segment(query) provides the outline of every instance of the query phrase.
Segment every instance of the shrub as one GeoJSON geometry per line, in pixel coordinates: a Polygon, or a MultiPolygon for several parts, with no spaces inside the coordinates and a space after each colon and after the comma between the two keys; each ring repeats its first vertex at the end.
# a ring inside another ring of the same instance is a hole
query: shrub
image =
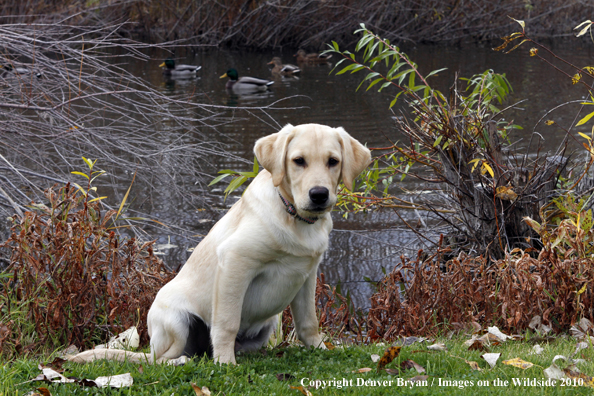
{"type": "Polygon", "coordinates": [[[72,343],[83,348],[91,347],[95,341],[103,341],[110,336],[140,322],[141,340],[146,343],[148,336],[145,326],[147,312],[157,292],[173,275],[153,253],[152,246],[155,241],[141,243],[133,238],[125,239],[118,235],[113,228],[117,210],[102,211],[100,202],[89,200],[82,187],[77,189],[68,184],[60,189],[52,188],[45,191],[46,204],[32,204],[31,210],[12,218],[11,236],[0,247],[9,250],[10,264],[0,286],[0,305],[2,316],[0,328],[6,336],[0,336],[0,350],[7,354],[34,349],[39,346],[52,347],[72,343]]]}

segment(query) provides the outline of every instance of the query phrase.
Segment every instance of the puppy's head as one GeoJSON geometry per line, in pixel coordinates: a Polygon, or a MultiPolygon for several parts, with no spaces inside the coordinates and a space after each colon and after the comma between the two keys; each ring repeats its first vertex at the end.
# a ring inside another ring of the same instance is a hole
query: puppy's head
{"type": "Polygon", "coordinates": [[[354,178],[365,169],[371,160],[370,151],[347,133],[342,127],[334,128],[317,124],[307,124],[296,126],[288,125],[278,132],[257,140],[254,150],[260,164],[271,173],[273,184],[279,187],[284,196],[293,203],[300,214],[310,217],[318,217],[331,210],[335,203],[338,186],[341,178],[347,188],[351,190],[354,178]]]}

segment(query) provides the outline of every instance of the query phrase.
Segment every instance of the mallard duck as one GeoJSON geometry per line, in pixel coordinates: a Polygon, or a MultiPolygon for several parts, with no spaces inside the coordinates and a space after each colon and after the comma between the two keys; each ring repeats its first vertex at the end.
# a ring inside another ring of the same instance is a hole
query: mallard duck
{"type": "Polygon", "coordinates": [[[293,56],[297,58],[297,62],[320,63],[327,63],[332,56],[327,54],[310,53],[306,53],[306,51],[300,48],[297,53],[293,56]]]}
{"type": "Polygon", "coordinates": [[[178,77],[184,77],[188,78],[195,77],[197,72],[201,69],[201,66],[188,65],[182,64],[177,66],[172,58],[168,58],[158,67],[166,67],[163,70],[163,74],[167,76],[178,77]]]}
{"type": "Polygon", "coordinates": [[[282,60],[278,57],[274,57],[268,64],[269,66],[270,64],[274,65],[273,69],[271,70],[273,74],[290,75],[299,73],[301,71],[299,67],[291,64],[282,64],[282,60]]]}
{"type": "Polygon", "coordinates": [[[12,75],[14,76],[18,75],[25,76],[23,75],[28,75],[32,73],[38,78],[42,78],[42,74],[39,72],[33,72],[28,68],[24,66],[19,66],[15,67],[14,68],[12,64],[7,64],[3,66],[3,70],[0,74],[0,76],[4,77],[12,75]]]}
{"type": "Polygon", "coordinates": [[[236,91],[265,91],[268,87],[274,83],[273,81],[251,77],[246,77],[246,76],[239,78],[237,70],[233,68],[229,68],[224,75],[220,76],[220,78],[228,77],[229,79],[226,84],[226,89],[236,91]]]}

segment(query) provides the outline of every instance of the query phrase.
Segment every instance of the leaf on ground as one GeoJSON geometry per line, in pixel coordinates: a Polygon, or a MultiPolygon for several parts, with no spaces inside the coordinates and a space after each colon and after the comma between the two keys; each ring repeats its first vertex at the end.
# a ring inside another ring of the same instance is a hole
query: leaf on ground
{"type": "Polygon", "coordinates": [[[313,396],[313,394],[308,390],[302,386],[290,386],[291,389],[294,389],[299,391],[303,394],[307,396],[313,396]]]}
{"type": "Polygon", "coordinates": [[[480,356],[492,367],[490,368],[494,368],[497,362],[497,361],[501,355],[501,353],[486,353],[480,356]]]}
{"type": "Polygon", "coordinates": [[[42,367],[50,368],[57,372],[63,372],[63,370],[62,366],[65,361],[66,363],[66,360],[59,357],[56,357],[52,362],[42,365],[42,367]]]}
{"type": "Polygon", "coordinates": [[[471,361],[465,360],[465,361],[473,370],[482,371],[479,366],[477,362],[473,361],[471,361]]]}
{"type": "Polygon", "coordinates": [[[398,346],[394,346],[387,349],[386,350],[380,360],[379,360],[377,369],[379,370],[383,369],[386,365],[393,361],[399,354],[401,349],[402,348],[398,346]]]}
{"type": "Polygon", "coordinates": [[[43,396],[51,396],[51,392],[46,388],[42,387],[37,388],[37,390],[41,393],[38,393],[42,395],[43,396]]]}
{"type": "Polygon", "coordinates": [[[441,343],[434,343],[436,344],[429,345],[427,348],[427,349],[437,351],[447,351],[447,348],[445,344],[441,343]]]}
{"type": "Polygon", "coordinates": [[[533,366],[533,363],[525,361],[519,358],[514,358],[512,359],[503,361],[502,363],[508,365],[509,365],[523,369],[527,369],[533,366]]]}
{"type": "Polygon", "coordinates": [[[278,373],[280,374],[276,374],[276,378],[280,381],[287,381],[295,378],[292,374],[288,373],[278,373]]]}
{"type": "Polygon", "coordinates": [[[413,383],[422,381],[426,381],[429,377],[428,375],[417,375],[417,376],[407,379],[407,381],[409,381],[413,383]]]}
{"type": "Polygon", "coordinates": [[[539,344],[535,344],[537,345],[534,345],[531,352],[530,351],[530,355],[538,355],[542,354],[543,351],[544,353],[544,348],[542,348],[539,344]]]}
{"type": "Polygon", "coordinates": [[[420,374],[425,372],[425,369],[417,363],[412,360],[406,360],[401,362],[400,366],[401,370],[405,371],[413,368],[420,374]]]}
{"type": "Polygon", "coordinates": [[[328,350],[332,350],[336,348],[331,342],[327,341],[325,341],[324,344],[328,350]]]}
{"type": "Polygon", "coordinates": [[[488,333],[493,335],[499,339],[499,341],[504,342],[508,339],[512,338],[514,338],[510,336],[503,333],[495,326],[491,327],[488,327],[487,329],[488,333]]]}
{"type": "MultiPolygon", "coordinates": [[[[594,388],[594,378],[590,376],[588,376],[580,372],[573,366],[574,370],[570,369],[569,367],[563,370],[566,376],[572,379],[583,380],[583,386],[594,388]]],[[[580,384],[581,380],[580,382],[576,383],[580,384]]]]}
{"type": "Polygon", "coordinates": [[[120,374],[121,375],[98,377],[94,381],[99,388],[108,387],[119,388],[132,386],[133,382],[133,378],[130,373],[120,374]]]}
{"type": "Polygon", "coordinates": [[[377,363],[379,361],[380,357],[378,354],[373,354],[369,357],[371,357],[372,362],[377,363]]]}
{"type": "Polygon", "coordinates": [[[400,371],[399,369],[395,369],[387,368],[383,370],[388,374],[393,375],[400,375],[400,371]]]}
{"type": "Polygon", "coordinates": [[[372,368],[370,368],[364,367],[366,368],[361,368],[357,370],[351,371],[354,373],[364,373],[372,371],[372,368]]]}
{"type": "Polygon", "coordinates": [[[468,350],[475,351],[481,351],[488,352],[489,350],[480,339],[476,339],[468,346],[468,350]]]}
{"type": "Polygon", "coordinates": [[[191,385],[193,389],[195,392],[196,396],[210,396],[211,394],[210,390],[205,386],[203,387],[202,388],[195,384],[196,383],[191,383],[191,385]]]}

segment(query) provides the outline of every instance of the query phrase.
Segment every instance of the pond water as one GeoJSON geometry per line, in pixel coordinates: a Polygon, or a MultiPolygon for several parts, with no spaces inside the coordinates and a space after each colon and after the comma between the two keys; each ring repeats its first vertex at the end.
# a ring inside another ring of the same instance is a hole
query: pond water
{"type": "MultiPolygon", "coordinates": [[[[251,170],[254,142],[261,137],[277,131],[285,124],[317,123],[343,127],[353,136],[370,147],[385,147],[401,138],[395,127],[393,117],[400,113],[397,105],[393,112],[388,108],[395,92],[355,91],[364,74],[330,75],[331,65],[305,65],[297,78],[273,78],[267,63],[275,56],[279,56],[287,63],[295,63],[292,55],[297,49],[285,49],[277,51],[261,52],[211,50],[207,52],[177,51],[174,56],[178,63],[202,65],[197,78],[186,80],[171,80],[164,78],[158,66],[169,54],[162,52],[151,53],[152,62],[130,61],[126,67],[164,92],[174,95],[195,93],[197,100],[214,105],[229,107],[218,109],[235,121],[204,132],[208,138],[224,143],[227,150],[244,161],[214,156],[202,159],[212,179],[220,169],[251,170]],[[243,96],[231,95],[225,90],[225,80],[218,78],[230,67],[236,68],[240,75],[274,79],[274,83],[268,92],[243,96]],[[272,105],[273,109],[247,111],[245,107],[263,107],[272,105]]],[[[447,93],[456,73],[461,77],[468,77],[489,69],[506,74],[514,90],[510,103],[529,98],[516,109],[506,112],[506,118],[525,128],[510,137],[523,146],[534,129],[544,137],[544,150],[554,151],[565,135],[560,129],[535,123],[549,110],[563,103],[586,97],[586,89],[572,85],[570,79],[528,54],[529,47],[524,47],[509,54],[494,51],[488,46],[467,46],[403,45],[401,49],[408,53],[424,73],[443,67],[449,68],[433,78],[433,86],[447,93]]],[[[373,289],[365,279],[377,280],[399,263],[401,255],[415,256],[418,248],[422,246],[414,232],[404,230],[401,218],[418,225],[422,234],[431,235],[432,230],[423,226],[418,214],[405,211],[349,215],[345,220],[340,213],[333,213],[335,224],[329,248],[320,267],[329,284],[341,283],[343,290],[348,289],[357,306],[367,308],[367,298],[373,289]]],[[[189,206],[182,198],[169,194],[166,185],[148,201],[139,198],[132,207],[165,224],[173,224],[185,231],[156,229],[148,231],[160,245],[176,245],[161,248],[162,257],[171,267],[177,267],[189,257],[191,249],[224,213],[225,209],[239,198],[240,193],[233,194],[224,202],[222,198],[225,182],[198,193],[205,195],[204,209],[189,206]]],[[[567,46],[567,42],[549,44],[561,56],[582,67],[592,64],[594,44],[584,41],[582,45],[567,46]]],[[[562,107],[546,117],[567,128],[576,117],[579,103],[562,107]]],[[[412,190],[425,187],[411,180],[405,180],[401,187],[412,190]]],[[[141,194],[143,181],[138,179],[131,195],[141,194]]],[[[118,187],[125,193],[129,183],[118,187]]]]}

